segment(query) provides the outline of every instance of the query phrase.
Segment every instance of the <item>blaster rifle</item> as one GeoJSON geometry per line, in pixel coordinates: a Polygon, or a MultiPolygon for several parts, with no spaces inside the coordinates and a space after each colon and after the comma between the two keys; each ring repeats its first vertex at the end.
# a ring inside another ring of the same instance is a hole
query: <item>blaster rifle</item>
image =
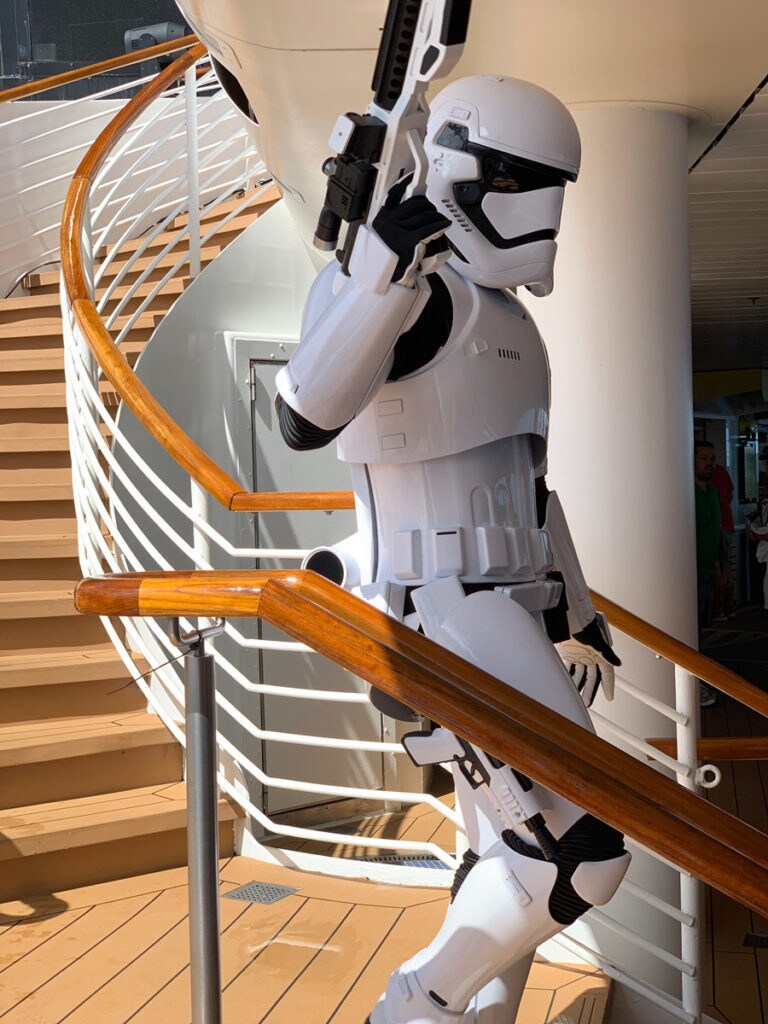
{"type": "Polygon", "coordinates": [[[371,221],[384,203],[392,186],[407,175],[412,175],[402,198],[425,193],[427,166],[423,144],[429,112],[424,94],[430,81],[448,74],[460,57],[466,37],[471,0],[390,0],[372,83],[374,96],[363,115],[350,113],[339,116],[328,142],[337,155],[326,160],[322,168],[329,178],[324,203],[313,242],[320,250],[333,251],[337,247],[342,221],[348,225],[342,250],[336,253],[346,274],[358,226],[371,221]]]}

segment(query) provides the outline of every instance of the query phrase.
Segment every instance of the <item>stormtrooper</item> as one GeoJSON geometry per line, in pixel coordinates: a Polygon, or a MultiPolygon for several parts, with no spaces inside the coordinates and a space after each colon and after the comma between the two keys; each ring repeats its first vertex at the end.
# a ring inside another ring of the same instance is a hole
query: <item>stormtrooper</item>
{"type": "MultiPolygon", "coordinates": [[[[351,466],[359,529],[347,543],[312,553],[304,564],[358,592],[437,642],[589,730],[588,708],[599,686],[612,697],[614,655],[609,632],[590,599],[560,503],[545,481],[550,376],[545,349],[532,319],[511,289],[526,285],[536,296],[550,293],[565,183],[576,179],[580,157],[579,133],[567,110],[554,96],[529,82],[483,75],[456,81],[436,95],[426,132],[427,193],[402,200],[403,181],[369,225],[360,228],[346,274],[333,262],[318,275],[306,303],[299,346],[278,376],[277,408],[283,437],[293,449],[314,449],[337,439],[339,457],[351,466]]],[[[372,1024],[435,1024],[513,1021],[536,946],[614,894],[630,862],[620,832],[440,727],[412,732],[403,742],[415,763],[450,763],[469,846],[455,878],[446,919],[432,943],[398,969],[369,1017],[372,1024]]],[[[410,710],[372,688],[371,699],[383,712],[413,721],[410,710]]]]}

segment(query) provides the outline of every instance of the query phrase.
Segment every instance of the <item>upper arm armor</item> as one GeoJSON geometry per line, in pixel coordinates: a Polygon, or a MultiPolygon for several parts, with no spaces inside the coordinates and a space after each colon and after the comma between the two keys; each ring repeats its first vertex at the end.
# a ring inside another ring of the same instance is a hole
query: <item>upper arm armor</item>
{"type": "MultiPolygon", "coordinates": [[[[324,309],[313,318],[289,362],[277,375],[277,388],[284,401],[306,422],[324,431],[339,431],[363,408],[386,379],[392,365],[394,346],[399,336],[411,327],[422,311],[429,296],[429,287],[423,279],[418,279],[415,289],[391,284],[384,294],[376,294],[359,288],[351,278],[339,278],[338,265],[332,264],[323,270],[313,286],[313,291],[322,290],[327,301],[324,309]]],[[[309,298],[314,313],[317,309],[317,294],[309,298]]]]}

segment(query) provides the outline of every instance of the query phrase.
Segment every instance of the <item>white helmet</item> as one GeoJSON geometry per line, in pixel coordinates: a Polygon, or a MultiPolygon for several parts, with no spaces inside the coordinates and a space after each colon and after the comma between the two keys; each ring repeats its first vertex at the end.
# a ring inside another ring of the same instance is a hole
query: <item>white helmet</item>
{"type": "Polygon", "coordinates": [[[580,142],[577,127],[565,106],[554,95],[535,85],[518,79],[486,75],[456,80],[438,93],[433,103],[425,143],[429,166],[427,194],[436,207],[453,221],[446,234],[453,253],[449,261],[455,270],[479,285],[496,288],[526,285],[536,295],[548,295],[553,286],[553,269],[565,182],[576,180],[580,159],[580,142]]]}

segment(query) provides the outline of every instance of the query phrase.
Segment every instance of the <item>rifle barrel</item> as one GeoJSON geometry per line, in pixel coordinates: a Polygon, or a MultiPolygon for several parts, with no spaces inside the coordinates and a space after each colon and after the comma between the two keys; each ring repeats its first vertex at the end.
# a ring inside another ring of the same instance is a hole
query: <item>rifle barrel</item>
{"type": "Polygon", "coordinates": [[[376,63],[372,84],[375,104],[383,110],[391,111],[401,94],[414,41],[422,0],[390,0],[376,63]]]}

